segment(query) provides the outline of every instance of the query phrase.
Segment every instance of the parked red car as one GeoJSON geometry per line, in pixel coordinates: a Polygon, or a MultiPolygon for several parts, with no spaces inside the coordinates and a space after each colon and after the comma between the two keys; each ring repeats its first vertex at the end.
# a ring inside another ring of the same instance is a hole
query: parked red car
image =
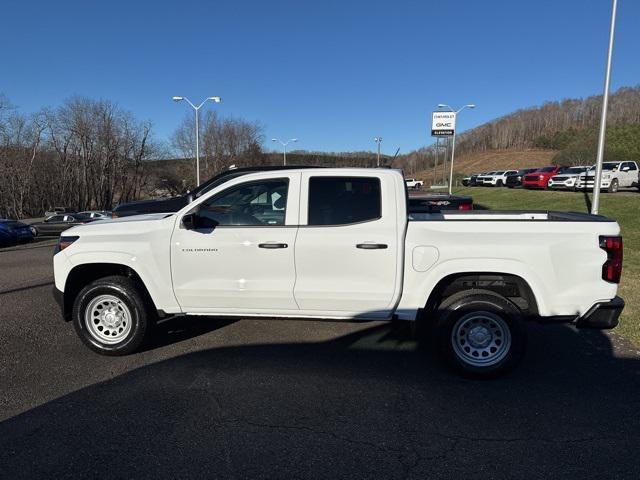
{"type": "Polygon", "coordinates": [[[549,179],[553,176],[561,172],[566,167],[556,166],[547,166],[525,175],[522,180],[522,185],[524,188],[535,189],[546,189],[549,179]]]}

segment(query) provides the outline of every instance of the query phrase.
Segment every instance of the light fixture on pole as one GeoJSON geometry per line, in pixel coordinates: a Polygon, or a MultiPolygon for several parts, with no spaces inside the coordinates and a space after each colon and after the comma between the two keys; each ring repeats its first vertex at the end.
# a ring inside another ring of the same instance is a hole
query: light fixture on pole
{"type": "Polygon", "coordinates": [[[383,140],[382,137],[376,136],[373,141],[377,143],[377,167],[380,167],[380,152],[381,144],[383,140]]]}
{"type": "Polygon", "coordinates": [[[297,138],[290,139],[285,142],[281,141],[281,140],[276,138],[272,138],[273,143],[274,142],[279,142],[283,147],[283,165],[285,166],[287,165],[286,161],[287,145],[291,142],[297,142],[297,138]]]}
{"type": "Polygon", "coordinates": [[[593,215],[598,214],[599,208],[600,192],[604,151],[606,127],[607,113],[611,71],[612,57],[614,44],[617,0],[612,0],[612,11],[610,27],[609,42],[605,78],[602,107],[598,145],[596,167],[594,182],[593,198],[591,212],[593,215]]]}
{"type": "MultiPolygon", "coordinates": [[[[449,181],[449,195],[453,194],[452,193],[453,171],[454,164],[455,144],[456,134],[456,130],[454,127],[451,148],[450,174],[449,181]]],[[[444,104],[438,104],[438,108],[447,108],[456,115],[466,108],[474,109],[477,106],[474,104],[469,104],[465,105],[456,111],[448,105],[444,104]]]]}
{"type": "Polygon", "coordinates": [[[176,102],[185,101],[194,109],[195,113],[195,122],[196,144],[196,186],[200,186],[200,177],[199,154],[199,110],[207,101],[211,101],[215,103],[220,103],[221,98],[217,96],[212,97],[208,97],[204,100],[197,106],[192,103],[187,97],[179,96],[173,96],[172,100],[176,102]]]}

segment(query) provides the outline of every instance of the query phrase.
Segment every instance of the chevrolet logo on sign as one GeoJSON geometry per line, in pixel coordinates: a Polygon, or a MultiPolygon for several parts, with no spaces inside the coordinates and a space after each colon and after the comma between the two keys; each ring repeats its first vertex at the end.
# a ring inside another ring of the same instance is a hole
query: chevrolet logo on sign
{"type": "Polygon", "coordinates": [[[432,112],[432,119],[431,136],[452,136],[455,130],[456,112],[432,112]]]}

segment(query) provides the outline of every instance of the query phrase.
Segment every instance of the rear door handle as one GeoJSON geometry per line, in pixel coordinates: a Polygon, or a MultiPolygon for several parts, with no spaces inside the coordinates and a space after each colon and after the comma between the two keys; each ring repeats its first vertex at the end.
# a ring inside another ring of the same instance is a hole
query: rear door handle
{"type": "Polygon", "coordinates": [[[356,248],[361,249],[387,249],[388,245],[387,244],[369,243],[361,243],[356,245],[356,248]]]}
{"type": "Polygon", "coordinates": [[[288,244],[284,243],[268,242],[266,243],[261,243],[257,246],[260,248],[269,249],[273,249],[288,248],[288,244]]]}

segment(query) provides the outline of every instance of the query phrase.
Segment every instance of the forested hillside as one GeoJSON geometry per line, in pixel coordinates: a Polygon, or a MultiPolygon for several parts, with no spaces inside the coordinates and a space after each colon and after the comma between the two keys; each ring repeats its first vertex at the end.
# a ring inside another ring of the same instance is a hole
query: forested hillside
{"type": "MultiPolygon", "coordinates": [[[[464,155],[493,150],[544,148],[560,150],[558,161],[573,163],[594,163],[597,141],[597,129],[600,118],[602,96],[592,96],[584,99],[570,99],[554,102],[548,102],[540,106],[520,110],[465,132],[458,136],[456,143],[456,155],[464,155]]],[[[640,86],[619,89],[610,96],[608,117],[607,156],[619,155],[640,161],[640,86]]],[[[396,165],[411,171],[423,170],[433,165],[434,157],[434,146],[429,146],[399,157],[396,161],[396,165]]]]}

